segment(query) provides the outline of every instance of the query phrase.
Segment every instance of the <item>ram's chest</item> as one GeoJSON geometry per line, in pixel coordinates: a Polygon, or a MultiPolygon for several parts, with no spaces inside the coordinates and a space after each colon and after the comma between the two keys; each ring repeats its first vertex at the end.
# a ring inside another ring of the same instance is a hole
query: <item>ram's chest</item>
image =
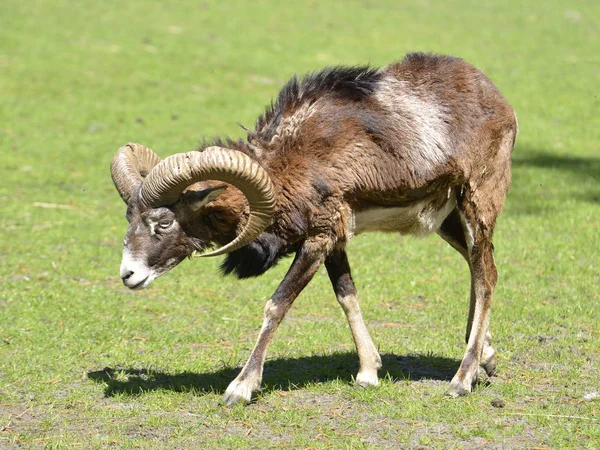
{"type": "Polygon", "coordinates": [[[396,232],[418,236],[425,236],[438,230],[444,220],[456,205],[456,198],[453,193],[442,202],[436,201],[419,202],[407,207],[397,207],[373,208],[356,211],[352,211],[348,223],[348,231],[350,236],[369,231],[396,232]]]}

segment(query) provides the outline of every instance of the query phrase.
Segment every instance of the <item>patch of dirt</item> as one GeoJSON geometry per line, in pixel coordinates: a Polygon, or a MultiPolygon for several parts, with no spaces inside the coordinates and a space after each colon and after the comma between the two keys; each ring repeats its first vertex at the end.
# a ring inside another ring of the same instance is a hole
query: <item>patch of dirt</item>
{"type": "Polygon", "coordinates": [[[23,443],[22,439],[22,435],[38,428],[40,423],[49,419],[49,414],[34,407],[23,404],[0,404],[0,448],[5,449],[21,448],[23,443]]]}
{"type": "MultiPolygon", "coordinates": [[[[454,448],[469,449],[512,449],[548,447],[550,435],[548,431],[530,425],[525,418],[500,415],[490,419],[489,423],[483,424],[487,430],[496,425],[505,429],[517,427],[521,430],[512,437],[502,437],[500,433],[493,439],[473,435],[473,422],[462,425],[451,423],[430,423],[420,420],[397,419],[369,414],[369,405],[356,401],[346,400],[335,394],[317,394],[300,390],[285,393],[286,403],[293,405],[299,409],[310,407],[309,429],[313,430],[313,438],[323,441],[324,447],[330,448],[335,447],[336,436],[353,436],[369,448],[402,449],[454,448]]],[[[280,427],[281,433],[274,432],[273,427],[253,426],[250,435],[254,438],[262,438],[284,447],[291,443],[286,427],[280,427]]],[[[260,405],[252,406],[266,411],[275,407],[270,401],[263,401],[260,405]]],[[[437,384],[443,382],[434,380],[418,383],[437,384]]]]}
{"type": "Polygon", "coordinates": [[[498,436],[494,438],[490,438],[473,435],[472,425],[455,425],[404,420],[397,420],[385,418],[373,418],[373,423],[377,423],[377,432],[369,435],[364,442],[379,448],[392,448],[427,449],[431,448],[492,449],[497,450],[547,447],[549,443],[549,433],[540,433],[540,429],[529,426],[524,420],[519,418],[503,418],[502,426],[508,428],[516,425],[523,426],[522,431],[517,435],[509,437],[498,436]],[[382,436],[403,436],[408,436],[401,440],[392,438],[382,439],[382,436]]]}

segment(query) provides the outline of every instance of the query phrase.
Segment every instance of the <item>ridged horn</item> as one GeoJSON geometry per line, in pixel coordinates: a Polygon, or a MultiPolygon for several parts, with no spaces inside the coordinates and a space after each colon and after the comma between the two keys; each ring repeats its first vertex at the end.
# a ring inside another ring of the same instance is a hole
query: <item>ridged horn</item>
{"type": "Polygon", "coordinates": [[[112,161],[110,166],[112,179],[123,201],[127,204],[132,194],[140,185],[142,181],[161,160],[152,150],[140,144],[134,143],[129,143],[119,149],[112,161]]]}
{"type": "Polygon", "coordinates": [[[259,236],[271,222],[275,207],[273,185],[267,172],[254,160],[242,152],[216,147],[209,147],[204,150],[177,154],[167,157],[158,164],[143,181],[140,194],[141,201],[150,207],[166,206],[177,202],[182,192],[190,185],[204,180],[219,180],[233,185],[245,195],[250,209],[250,215],[244,228],[236,238],[226,245],[211,252],[201,254],[202,257],[218,256],[239,249],[259,236]]]}

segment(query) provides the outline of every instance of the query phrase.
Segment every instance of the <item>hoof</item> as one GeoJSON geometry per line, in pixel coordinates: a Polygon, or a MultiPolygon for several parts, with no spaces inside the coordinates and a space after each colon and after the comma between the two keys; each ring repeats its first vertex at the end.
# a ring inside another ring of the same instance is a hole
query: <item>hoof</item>
{"type": "Polygon", "coordinates": [[[467,395],[472,391],[469,389],[464,388],[461,384],[457,383],[451,383],[450,387],[446,390],[445,395],[455,398],[467,395]]]}
{"type": "Polygon", "coordinates": [[[244,396],[239,395],[235,394],[225,394],[222,399],[222,403],[226,406],[231,407],[237,404],[241,404],[246,405],[250,403],[250,399],[244,396]]]}
{"type": "Polygon", "coordinates": [[[222,403],[228,406],[232,406],[236,404],[249,404],[251,400],[252,394],[253,391],[246,385],[242,383],[238,382],[234,380],[229,386],[226,391],[222,399],[222,403]]]}
{"type": "Polygon", "coordinates": [[[380,385],[376,371],[375,373],[359,372],[357,375],[355,382],[355,385],[359,387],[366,388],[380,385]]]}
{"type": "Polygon", "coordinates": [[[481,366],[489,377],[494,376],[496,373],[496,368],[497,364],[496,357],[494,356],[487,361],[483,364],[481,366]]]}
{"type": "Polygon", "coordinates": [[[485,369],[481,366],[479,368],[478,366],[478,371],[476,380],[475,384],[488,384],[490,381],[490,377],[485,369]]]}

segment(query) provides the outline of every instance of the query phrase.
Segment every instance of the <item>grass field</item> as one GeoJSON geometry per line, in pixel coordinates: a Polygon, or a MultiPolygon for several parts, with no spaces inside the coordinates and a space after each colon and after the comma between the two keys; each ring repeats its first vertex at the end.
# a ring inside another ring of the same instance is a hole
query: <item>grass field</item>
{"type": "Polygon", "coordinates": [[[128,1],[4,0],[0,6],[0,249],[0,448],[491,448],[600,448],[600,4],[595,0],[555,1],[292,1],[288,2],[198,1],[128,1]],[[419,240],[381,234],[361,235],[351,242],[349,255],[365,318],[384,361],[381,387],[364,390],[351,386],[358,366],[350,333],[324,272],[320,272],[296,302],[270,348],[262,391],[250,406],[221,407],[219,399],[248,356],[261,323],[263,306],[288,268],[287,260],[259,279],[241,282],[218,275],[218,260],[188,260],[141,293],[125,290],[118,276],[126,210],[111,182],[108,166],[116,150],[127,141],[143,142],[162,156],[195,148],[206,137],[243,135],[236,121],[250,127],[289,76],[333,64],[385,64],[414,50],[453,54],[477,65],[492,78],[518,113],[520,132],[513,160],[513,185],[495,235],[496,259],[500,274],[492,312],[492,330],[499,355],[499,375],[467,397],[452,400],[442,395],[463,354],[469,283],[468,270],[462,258],[438,237],[419,240]]]}

